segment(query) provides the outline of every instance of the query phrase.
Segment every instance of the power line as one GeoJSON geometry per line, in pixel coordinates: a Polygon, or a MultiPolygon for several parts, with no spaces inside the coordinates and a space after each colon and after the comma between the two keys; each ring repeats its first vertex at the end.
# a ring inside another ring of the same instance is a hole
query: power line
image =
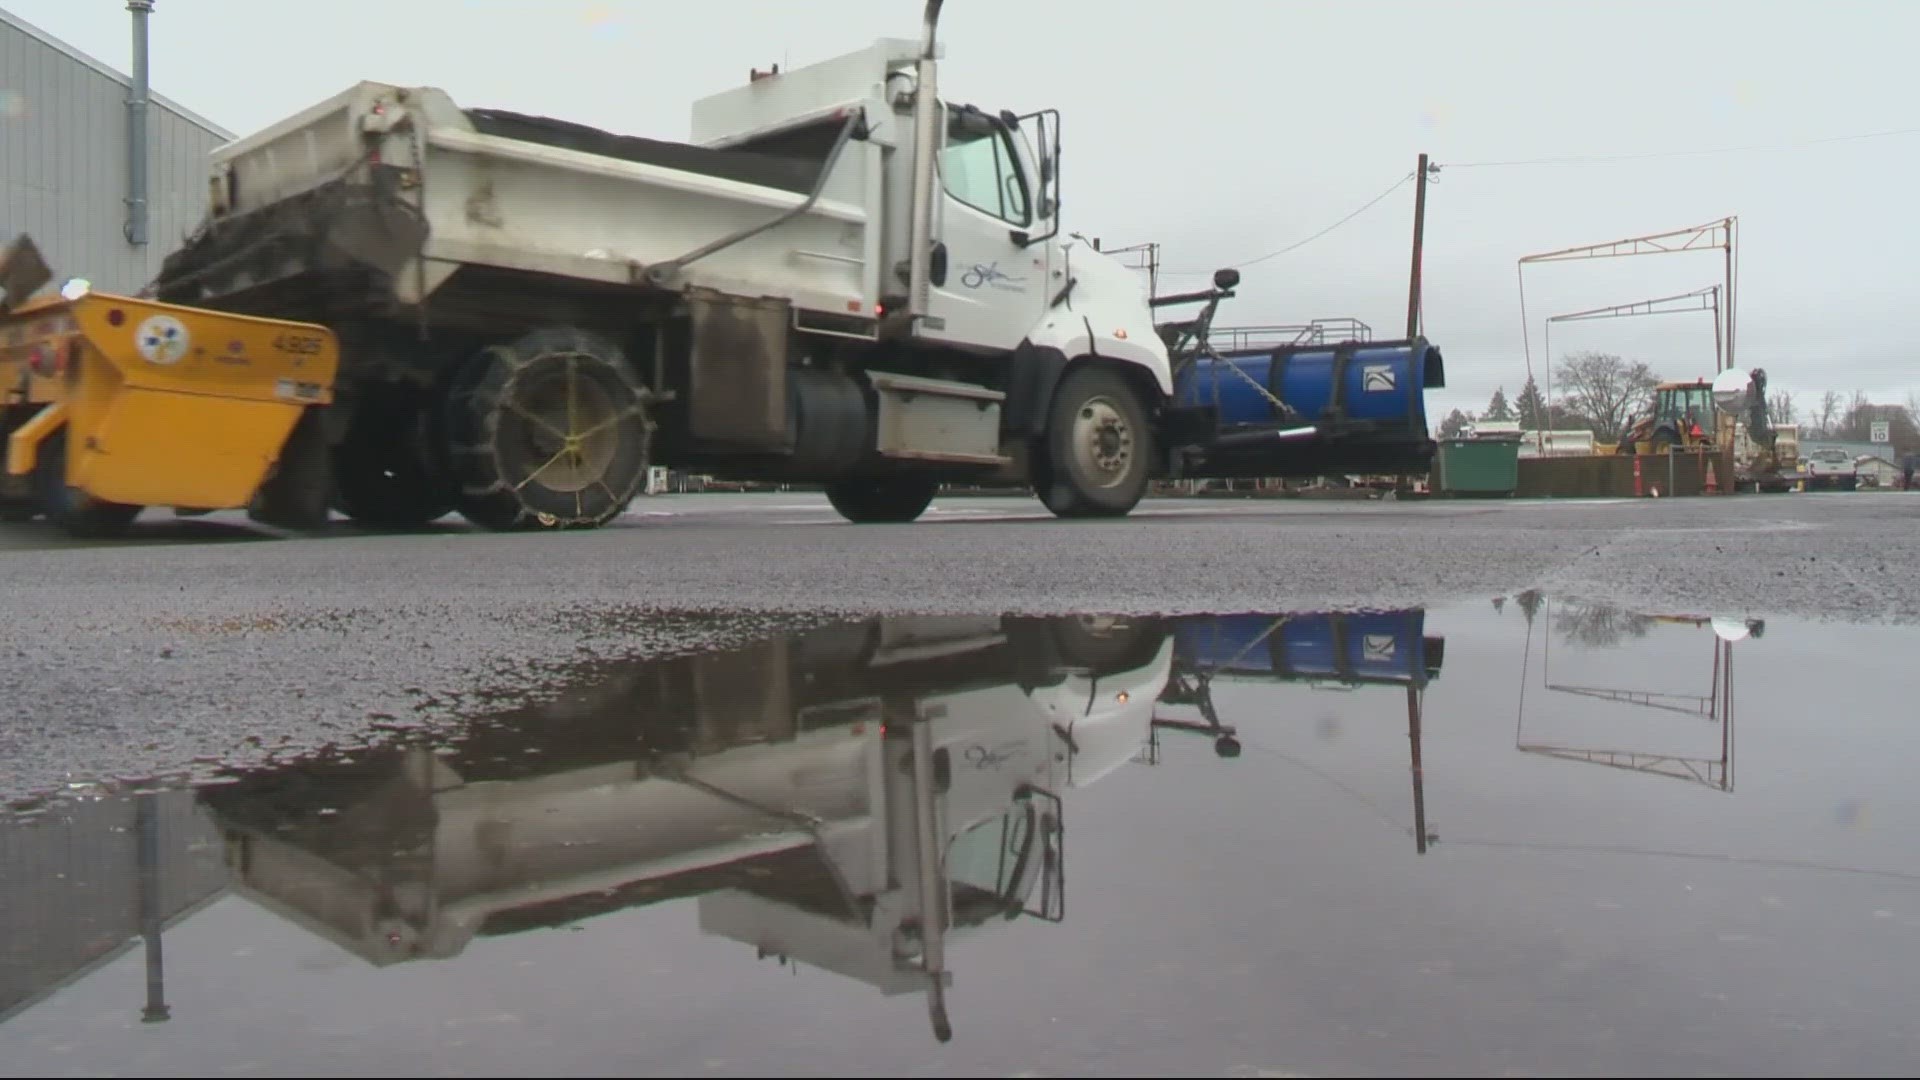
{"type": "MultiPolygon", "coordinates": [[[[1788,142],[1626,154],[1445,163],[1436,161],[1435,168],[1463,169],[1544,166],[1570,166],[1755,152],[1790,150],[1849,142],[1920,134],[1920,127],[1908,127],[1788,142]]],[[[1415,176],[1410,171],[1384,191],[1352,212],[1308,237],[1282,248],[1232,266],[1236,268],[1251,266],[1295,251],[1325,236],[1372,208],[1415,176]]],[[[1164,268],[1159,272],[1176,276],[1201,276],[1212,274],[1212,270],[1164,268]]]]}
{"type": "Polygon", "coordinates": [[[1910,127],[1790,142],[1628,154],[1453,163],[1443,163],[1445,168],[1452,169],[1594,164],[1667,158],[1798,149],[1847,142],[1920,134],[1920,127],[1910,127]]]}
{"type": "MultiPolygon", "coordinates": [[[[1382,201],[1403,185],[1414,178],[1414,173],[1410,171],[1397,180],[1389,187],[1355,210],[1308,237],[1282,248],[1243,262],[1231,265],[1236,269],[1254,265],[1299,249],[1321,238],[1356,218],[1382,201]]],[[[1162,273],[1203,273],[1199,271],[1166,270],[1162,273]]]]}

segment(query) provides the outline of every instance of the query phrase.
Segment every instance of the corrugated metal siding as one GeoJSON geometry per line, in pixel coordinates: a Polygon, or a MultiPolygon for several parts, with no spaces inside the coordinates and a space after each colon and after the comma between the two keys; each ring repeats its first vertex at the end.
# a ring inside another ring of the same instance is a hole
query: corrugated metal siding
{"type": "Polygon", "coordinates": [[[126,180],[126,86],[13,27],[0,22],[0,244],[23,231],[32,235],[59,277],[85,276],[100,290],[134,293],[156,276],[165,257],[199,224],[205,209],[207,155],[225,140],[214,132],[157,104],[149,105],[149,245],[138,249],[124,239],[126,180]]]}
{"type": "MultiPolygon", "coordinates": [[[[69,804],[40,817],[0,826],[0,1017],[65,982],[140,936],[137,812],[133,798],[119,798],[69,804]]],[[[221,892],[226,882],[219,832],[188,791],[155,795],[160,834],[158,870],[163,923],[221,892]]],[[[139,985],[127,988],[135,1014],[143,991],[139,985]]]]}

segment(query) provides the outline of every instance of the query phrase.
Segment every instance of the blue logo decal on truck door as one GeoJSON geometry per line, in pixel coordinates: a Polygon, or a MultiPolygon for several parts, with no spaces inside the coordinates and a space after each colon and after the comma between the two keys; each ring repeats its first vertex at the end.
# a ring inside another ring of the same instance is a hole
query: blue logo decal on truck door
{"type": "Polygon", "coordinates": [[[1001,291],[1014,292],[1024,291],[1026,284],[1025,277],[1016,278],[1000,270],[997,263],[975,264],[961,276],[961,282],[964,287],[974,290],[989,286],[1001,291]]]}

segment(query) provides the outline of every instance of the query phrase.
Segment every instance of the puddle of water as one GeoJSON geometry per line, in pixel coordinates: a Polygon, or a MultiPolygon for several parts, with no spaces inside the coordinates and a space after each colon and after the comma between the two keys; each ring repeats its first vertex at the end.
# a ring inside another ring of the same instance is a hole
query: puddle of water
{"type": "Polygon", "coordinates": [[[735,649],[579,669],[542,702],[475,718],[457,738],[235,774],[201,788],[87,798],[0,823],[0,1075],[433,1073],[1206,1074],[1908,1071],[1920,1033],[1920,839],[1920,796],[1905,776],[1920,747],[1908,700],[1914,631],[1621,610],[1530,593],[1433,610],[1102,619],[886,618],[787,634],[735,649]]]}

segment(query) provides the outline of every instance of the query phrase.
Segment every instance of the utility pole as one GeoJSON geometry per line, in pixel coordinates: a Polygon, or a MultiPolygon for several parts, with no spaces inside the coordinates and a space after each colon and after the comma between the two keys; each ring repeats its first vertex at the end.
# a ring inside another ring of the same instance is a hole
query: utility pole
{"type": "Polygon", "coordinates": [[[1428,153],[1419,154],[1416,176],[1416,195],[1413,232],[1412,254],[1406,335],[1408,339],[1414,338],[1419,330],[1422,283],[1422,266],[1424,214],[1429,167],[1428,153]]]}

